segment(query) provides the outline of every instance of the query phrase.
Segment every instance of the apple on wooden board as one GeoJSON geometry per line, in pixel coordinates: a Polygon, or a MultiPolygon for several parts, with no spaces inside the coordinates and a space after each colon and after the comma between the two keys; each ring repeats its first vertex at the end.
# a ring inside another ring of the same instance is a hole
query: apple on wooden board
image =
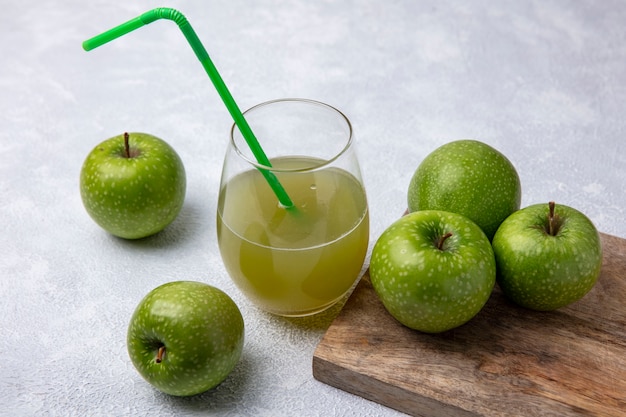
{"type": "Polygon", "coordinates": [[[482,230],[469,219],[459,214],[440,211],[426,210],[411,213],[397,220],[382,233],[373,247],[370,265],[370,279],[375,290],[388,312],[401,323],[410,328],[428,333],[438,333],[460,326],[474,317],[482,308],[490,296],[496,281],[495,259],[490,242],[482,230]]]}
{"type": "Polygon", "coordinates": [[[549,204],[537,204],[526,207],[512,214],[501,224],[492,241],[497,267],[497,281],[504,294],[519,305],[535,310],[546,311],[558,309],[580,299],[591,290],[600,275],[602,260],[602,252],[601,241],[597,230],[591,221],[581,212],[571,207],[550,202],[549,204]]]}
{"type": "Polygon", "coordinates": [[[163,140],[145,133],[127,133],[107,139],[98,145],[89,153],[82,166],[80,176],[80,190],[83,203],[88,213],[97,224],[110,233],[116,236],[129,239],[142,238],[159,232],[174,220],[182,208],[186,190],[186,178],[183,163],[173,148],[163,140]]]}
{"type": "Polygon", "coordinates": [[[244,321],[239,309],[232,299],[225,292],[207,284],[191,281],[177,281],[164,284],[154,289],[140,302],[131,318],[127,335],[127,347],[132,363],[145,380],[162,392],[177,396],[189,396],[199,394],[217,386],[230,374],[241,357],[244,339],[244,321]]]}
{"type": "Polygon", "coordinates": [[[501,222],[513,212],[520,208],[521,198],[521,183],[515,167],[504,155],[492,147],[482,142],[474,140],[458,140],[446,144],[433,151],[420,163],[410,182],[408,192],[408,206],[410,212],[421,210],[440,210],[458,213],[467,217],[481,227],[487,236],[491,240],[501,222]]]}

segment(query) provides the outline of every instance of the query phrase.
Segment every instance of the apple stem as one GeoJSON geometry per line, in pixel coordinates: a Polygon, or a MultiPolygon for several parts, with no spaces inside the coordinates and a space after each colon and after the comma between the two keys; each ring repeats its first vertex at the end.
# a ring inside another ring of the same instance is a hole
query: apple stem
{"type": "Polygon", "coordinates": [[[556,236],[558,232],[559,226],[558,221],[558,217],[555,213],[555,201],[550,201],[549,204],[548,227],[548,231],[549,235],[554,236],[556,236]]]}
{"type": "Polygon", "coordinates": [[[163,359],[165,352],[165,346],[160,346],[158,350],[156,359],[156,363],[161,363],[163,359]]]}
{"type": "Polygon", "coordinates": [[[443,250],[443,246],[445,241],[454,234],[450,233],[452,232],[447,232],[447,233],[440,237],[437,243],[437,247],[439,250],[443,250]]]}
{"type": "Polygon", "coordinates": [[[129,136],[128,132],[125,132],[124,135],[124,140],[125,152],[126,158],[130,158],[131,157],[130,153],[129,136]]]}

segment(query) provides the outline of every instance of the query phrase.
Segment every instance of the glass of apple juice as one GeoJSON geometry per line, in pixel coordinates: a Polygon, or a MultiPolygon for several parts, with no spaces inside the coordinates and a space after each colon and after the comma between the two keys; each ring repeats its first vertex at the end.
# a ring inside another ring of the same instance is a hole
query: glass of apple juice
{"type": "Polygon", "coordinates": [[[217,232],[219,248],[227,271],[240,290],[258,307],[273,314],[296,317],[315,314],[332,306],[349,292],[360,276],[369,241],[369,218],[367,201],[355,148],[351,123],[339,110],[320,102],[301,99],[281,99],[260,104],[243,113],[271,164],[263,165],[256,162],[238,128],[233,125],[223,167],[217,211],[217,232]],[[263,175],[264,170],[274,175],[294,204],[289,209],[282,205],[263,175]]]}

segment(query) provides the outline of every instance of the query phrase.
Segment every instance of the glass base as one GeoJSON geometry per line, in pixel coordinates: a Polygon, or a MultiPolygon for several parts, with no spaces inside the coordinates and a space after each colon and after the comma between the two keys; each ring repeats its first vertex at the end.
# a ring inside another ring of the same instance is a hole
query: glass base
{"type": "Polygon", "coordinates": [[[310,309],[301,311],[276,311],[266,308],[257,304],[253,302],[258,308],[268,313],[278,316],[289,318],[297,318],[308,317],[319,314],[330,309],[339,303],[344,301],[348,298],[359,282],[360,278],[355,281],[355,282],[347,291],[340,296],[333,300],[329,302],[314,309],[310,309]]]}
{"type": "Polygon", "coordinates": [[[323,312],[329,309],[335,305],[343,298],[343,296],[330,303],[316,309],[299,312],[282,312],[266,310],[263,310],[267,312],[278,316],[291,318],[306,317],[315,315],[323,312]]]}

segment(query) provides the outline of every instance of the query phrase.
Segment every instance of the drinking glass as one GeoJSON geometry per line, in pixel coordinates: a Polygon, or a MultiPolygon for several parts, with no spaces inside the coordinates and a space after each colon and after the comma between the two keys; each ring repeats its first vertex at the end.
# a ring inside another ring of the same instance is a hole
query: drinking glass
{"type": "Polygon", "coordinates": [[[329,308],[349,292],[360,276],[369,241],[369,218],[367,201],[355,147],[351,122],[340,111],[324,103],[302,99],[281,99],[260,104],[244,112],[244,116],[269,159],[271,166],[259,164],[250,151],[239,129],[233,124],[222,172],[217,212],[217,232],[219,249],[225,266],[231,278],[246,297],[263,310],[282,316],[303,316],[315,314],[329,308]],[[293,202],[291,209],[283,206],[263,175],[264,170],[273,174],[293,202]]]}

